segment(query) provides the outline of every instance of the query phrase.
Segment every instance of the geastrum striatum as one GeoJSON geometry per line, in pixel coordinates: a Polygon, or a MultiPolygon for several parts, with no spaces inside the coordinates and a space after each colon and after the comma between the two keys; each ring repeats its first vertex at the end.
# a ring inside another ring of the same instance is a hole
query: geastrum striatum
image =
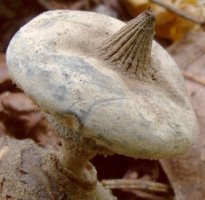
{"type": "Polygon", "coordinates": [[[185,89],[183,78],[176,64],[168,54],[157,42],[153,41],[155,18],[150,10],[141,14],[127,24],[111,17],[89,12],[56,10],[43,13],[21,28],[11,41],[7,51],[7,60],[9,71],[13,81],[46,113],[49,122],[56,130],[63,142],[63,151],[61,161],[65,167],[73,173],[76,179],[94,183],[95,179],[93,167],[87,162],[98,153],[107,154],[115,153],[137,158],[145,158],[150,159],[167,158],[184,153],[190,148],[198,132],[196,118],[185,89]]]}

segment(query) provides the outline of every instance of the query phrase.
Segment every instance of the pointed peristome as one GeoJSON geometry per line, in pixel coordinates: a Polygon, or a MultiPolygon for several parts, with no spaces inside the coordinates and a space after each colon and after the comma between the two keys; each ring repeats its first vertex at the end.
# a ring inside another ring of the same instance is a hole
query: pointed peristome
{"type": "Polygon", "coordinates": [[[151,58],[151,50],[154,33],[155,23],[155,17],[151,11],[152,10],[148,10],[138,16],[117,32],[111,36],[105,41],[103,43],[99,49],[99,52],[102,57],[110,62],[124,71],[129,71],[135,73],[136,75],[141,72],[143,75],[146,70],[150,66],[151,58]]]}

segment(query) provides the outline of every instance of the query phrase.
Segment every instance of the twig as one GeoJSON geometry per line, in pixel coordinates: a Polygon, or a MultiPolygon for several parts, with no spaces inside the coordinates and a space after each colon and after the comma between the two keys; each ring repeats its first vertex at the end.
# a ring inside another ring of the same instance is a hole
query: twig
{"type": "Polygon", "coordinates": [[[171,12],[176,14],[181,17],[188,20],[200,25],[203,26],[205,25],[205,20],[200,20],[192,16],[188,13],[184,12],[185,11],[180,10],[174,6],[170,5],[172,4],[165,3],[160,0],[149,0],[153,3],[156,4],[165,8],[171,12]]]}
{"type": "Polygon", "coordinates": [[[102,185],[107,188],[110,189],[121,189],[138,190],[144,190],[152,192],[158,192],[167,193],[170,191],[170,187],[164,184],[155,182],[145,181],[141,180],[123,179],[115,179],[111,180],[102,180],[102,185]]]}
{"type": "Polygon", "coordinates": [[[185,78],[192,81],[197,83],[205,87],[205,78],[200,77],[196,75],[193,75],[193,74],[186,71],[183,71],[182,73],[185,78]]]}

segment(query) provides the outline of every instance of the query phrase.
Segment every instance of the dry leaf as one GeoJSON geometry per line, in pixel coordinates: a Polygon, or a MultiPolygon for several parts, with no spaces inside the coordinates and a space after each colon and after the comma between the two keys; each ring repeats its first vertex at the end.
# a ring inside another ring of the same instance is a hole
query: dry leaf
{"type": "MultiPolygon", "coordinates": [[[[161,162],[165,170],[174,189],[176,197],[175,196],[176,200],[200,200],[205,199],[205,148],[204,150],[205,142],[205,100],[205,88],[195,82],[187,81],[187,86],[198,120],[200,128],[200,134],[198,138],[197,142],[188,155],[169,160],[162,160],[161,162]]],[[[205,78],[205,59],[204,55],[205,51],[204,45],[205,41],[205,33],[201,32],[201,33],[196,32],[196,33],[189,34],[186,38],[170,47],[170,52],[174,57],[178,61],[179,65],[183,66],[183,69],[205,78]]]]}
{"type": "Polygon", "coordinates": [[[21,93],[16,93],[6,92],[0,95],[0,118],[2,125],[2,130],[0,126],[0,130],[5,134],[8,134],[20,139],[27,138],[31,138],[43,146],[47,146],[52,145],[57,146],[59,142],[59,139],[51,130],[43,116],[42,112],[36,110],[32,102],[25,94],[21,93]]]}
{"type": "MultiPolygon", "coordinates": [[[[173,41],[174,41],[178,40],[182,38],[191,30],[198,27],[199,26],[190,21],[184,19],[173,13],[162,7],[152,3],[151,4],[149,0],[122,0],[123,4],[127,7],[127,9],[132,16],[134,17],[136,16],[143,11],[151,7],[157,17],[156,24],[156,34],[160,37],[169,39],[173,41]]],[[[197,0],[167,0],[161,1],[165,3],[169,4],[186,13],[189,15],[191,15],[197,19],[202,20],[204,17],[205,8],[199,5],[197,0]]]]}

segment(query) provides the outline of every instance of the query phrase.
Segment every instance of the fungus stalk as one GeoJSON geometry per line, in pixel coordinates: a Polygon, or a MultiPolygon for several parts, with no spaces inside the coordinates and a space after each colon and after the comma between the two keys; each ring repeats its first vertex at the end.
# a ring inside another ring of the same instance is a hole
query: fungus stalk
{"type": "Polygon", "coordinates": [[[89,161],[97,154],[99,153],[108,155],[112,153],[106,148],[96,144],[94,140],[84,137],[82,133],[80,133],[80,129],[79,124],[76,118],[72,117],[65,117],[67,118],[58,117],[47,114],[47,119],[48,121],[56,131],[61,138],[62,148],[61,152],[62,154],[60,160],[64,167],[69,171],[69,175],[73,178],[78,179],[78,182],[80,182],[93,185],[97,181],[96,177],[96,173],[95,169],[89,161]]]}

